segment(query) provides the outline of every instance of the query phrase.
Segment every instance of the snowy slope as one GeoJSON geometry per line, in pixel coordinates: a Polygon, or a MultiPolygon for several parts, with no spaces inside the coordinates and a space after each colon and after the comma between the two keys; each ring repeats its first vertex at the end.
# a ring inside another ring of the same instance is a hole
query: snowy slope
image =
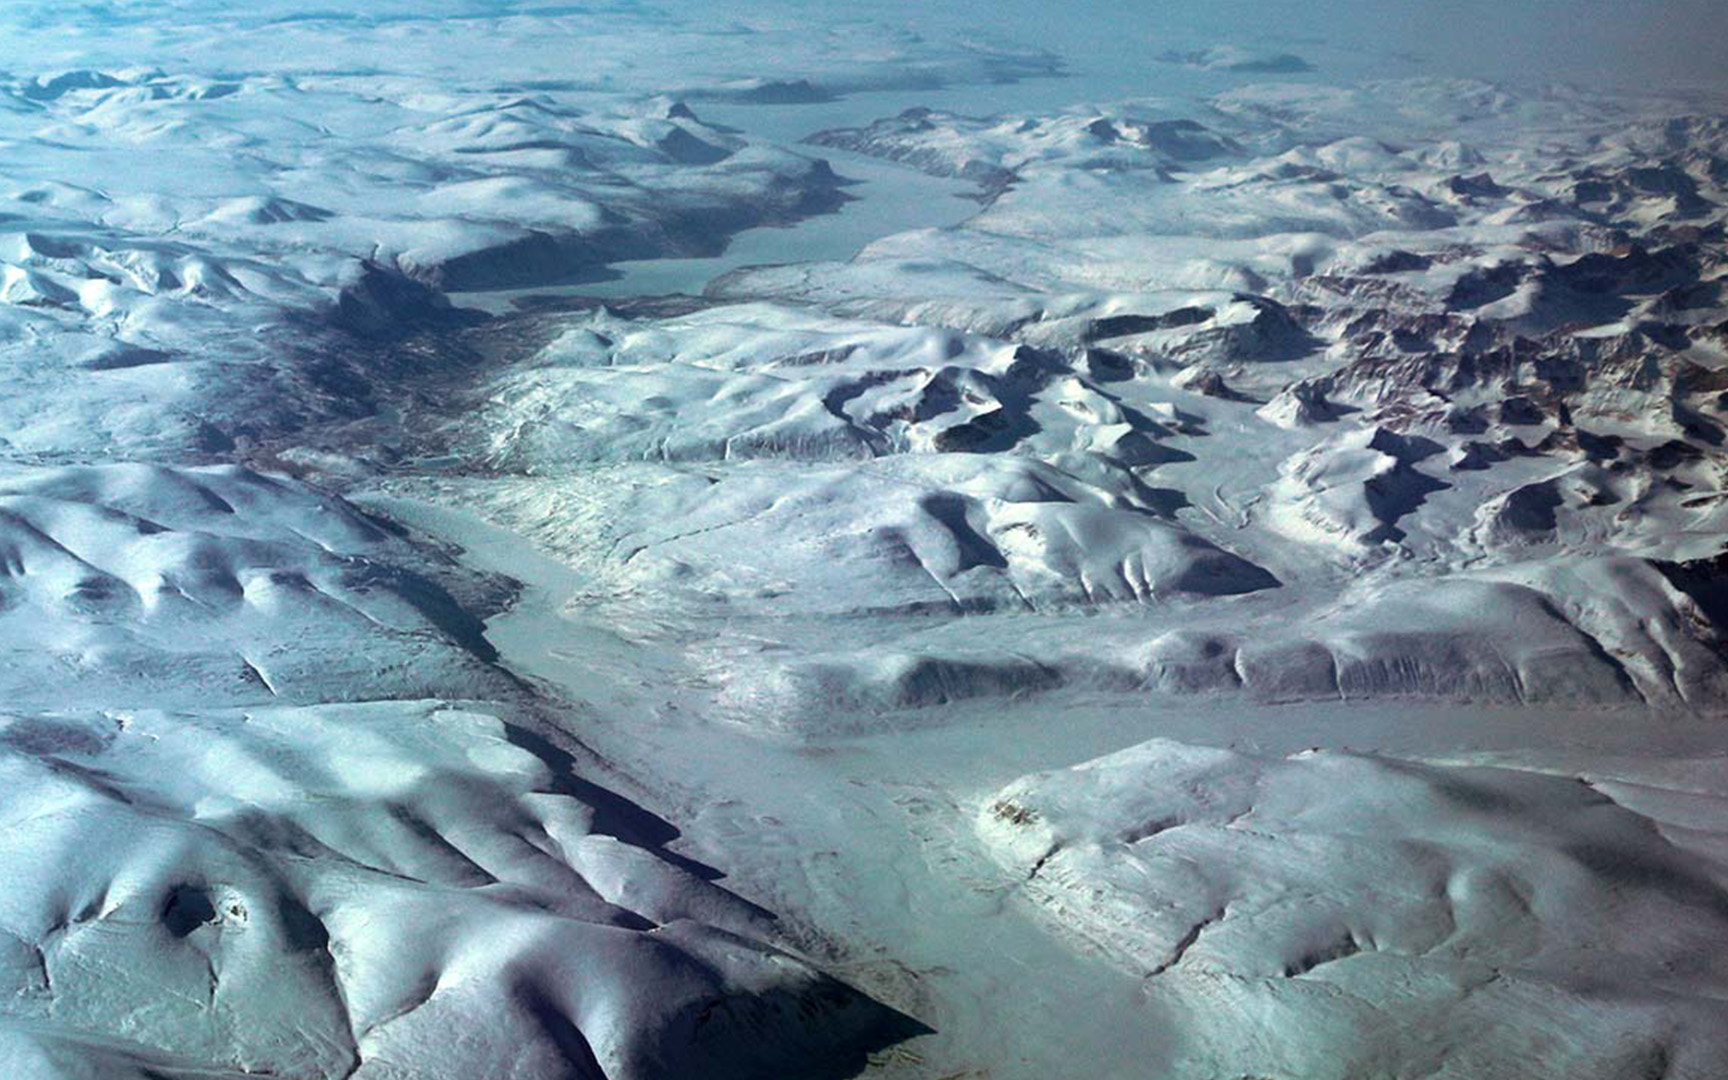
{"type": "Polygon", "coordinates": [[[1669,1075],[1708,1077],[1722,1060],[1720,922],[1724,914],[1720,759],[1647,762],[1637,776],[1553,774],[1504,762],[1492,767],[1440,765],[1326,750],[1269,758],[1158,740],[1066,770],[1024,778],[999,792],[978,819],[987,841],[1059,930],[1144,975],[1151,995],[1176,1004],[1192,1027],[1185,1066],[1313,1076],[1399,1075],[1411,1071],[1452,1076],[1564,1075],[1622,1077],[1659,1067],[1669,1075]]]}
{"type": "Polygon", "coordinates": [[[725,13],[693,4],[114,2],[85,8],[18,0],[0,18],[0,823],[0,1074],[25,1078],[504,1077],[1032,1076],[1086,1064],[1180,1076],[1709,1076],[1723,1058],[1724,779],[1709,736],[1728,703],[1728,262],[1728,135],[1719,94],[1516,87],[1445,77],[1355,79],[1347,46],[1254,30],[1220,44],[1201,20],[1135,44],[1150,97],[1065,105],[1096,88],[1039,43],[922,32],[970,17],[771,4],[725,13]],[[870,209],[848,165],[973,184],[977,213],[960,225],[880,235],[849,260],[744,266],[680,296],[585,297],[628,264],[704,265],[742,232],[870,209]]]}
{"type": "MultiPolygon", "coordinates": [[[[451,1070],[552,1077],[595,1066],[610,1076],[668,1075],[692,1061],[742,1074],[832,1052],[888,1022],[880,1009],[772,947],[771,918],[661,850],[653,819],[574,774],[570,755],[529,733],[538,706],[492,660],[479,619],[433,579],[454,572],[346,505],[294,484],[239,470],[109,466],[9,470],[4,482],[6,719],[0,721],[6,837],[0,856],[15,887],[0,904],[8,1001],[4,1053],[9,1076],[58,1076],[100,1066],[68,1046],[102,1047],[137,1075],[204,1075],[207,1068],[306,1076],[443,1076],[451,1070]]],[[[501,586],[471,582],[476,599],[501,586]]]]}

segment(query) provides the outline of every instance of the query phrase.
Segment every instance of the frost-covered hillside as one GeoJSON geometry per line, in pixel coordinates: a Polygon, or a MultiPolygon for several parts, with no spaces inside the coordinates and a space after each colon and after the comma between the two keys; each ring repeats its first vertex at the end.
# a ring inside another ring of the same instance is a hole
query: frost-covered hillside
{"type": "Polygon", "coordinates": [[[1641,87],[1546,82],[1571,62],[1488,81],[1447,42],[1415,55],[1408,27],[1366,33],[1325,3],[1275,31],[1230,3],[1141,26],[1116,11],[916,11],[883,5],[485,2],[15,3],[0,16],[0,867],[0,1075],[32,1080],[816,1077],[1717,1077],[1724,1055],[1728,665],[1728,101],[1719,87],[1656,78],[1614,17],[1574,35],[1577,60],[1617,25],[1641,87]]]}

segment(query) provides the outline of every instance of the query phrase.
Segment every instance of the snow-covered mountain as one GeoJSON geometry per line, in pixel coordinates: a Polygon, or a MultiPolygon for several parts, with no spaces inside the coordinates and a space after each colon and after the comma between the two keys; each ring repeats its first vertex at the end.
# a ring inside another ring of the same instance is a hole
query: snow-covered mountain
{"type": "Polygon", "coordinates": [[[1142,43],[1144,95],[1089,94],[1109,81],[1027,39],[960,40],[947,19],[776,5],[719,19],[700,5],[478,3],[110,3],[80,14],[21,0],[0,14],[0,772],[0,1075],[23,1078],[494,1077],[1715,1076],[1721,1072],[1728,817],[1719,725],[1728,708],[1728,128],[1717,89],[1591,88],[1406,73],[1323,40],[1196,30],[1142,43]],[[976,212],[929,206],[930,228],[868,230],[885,199],[961,190],[976,212]],[[839,216],[867,247],[812,255],[799,230],[839,216]],[[788,257],[705,272],[740,234],[788,257]],[[642,264],[686,285],[672,296],[627,288],[642,264]]]}

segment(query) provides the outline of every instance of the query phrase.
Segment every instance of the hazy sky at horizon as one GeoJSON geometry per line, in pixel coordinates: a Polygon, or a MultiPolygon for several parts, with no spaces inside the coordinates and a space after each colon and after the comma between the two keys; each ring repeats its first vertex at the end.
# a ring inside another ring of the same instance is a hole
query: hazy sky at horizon
{"type": "MultiPolygon", "coordinates": [[[[1347,65],[1392,70],[1404,64],[1410,74],[1457,75],[1519,81],[1560,80],[1609,84],[1709,85],[1728,90],[1728,0],[1276,0],[1069,0],[1055,8],[1046,0],[949,0],[940,9],[910,17],[912,22],[938,21],[954,29],[969,25],[1063,53],[1080,72],[1091,58],[1112,66],[1153,58],[1165,49],[1227,44],[1293,53],[1311,60],[1322,71],[1347,65]]],[[[846,6],[858,18],[895,5],[860,2],[846,6]]]]}
{"type": "MultiPolygon", "coordinates": [[[[819,37],[834,25],[864,21],[916,30],[933,39],[973,38],[1048,49],[1065,58],[1071,73],[1102,96],[1126,95],[1145,82],[1169,81],[1151,70],[1164,52],[1222,45],[1296,54],[1314,63],[1319,78],[1346,81],[1362,75],[1435,75],[1480,77],[1513,82],[1567,81],[1603,87],[1710,87],[1728,93],[1728,0],[1058,0],[651,0],[304,0],[103,0],[75,6],[48,0],[0,0],[1,23],[13,23],[18,63],[32,62],[48,40],[61,49],[75,47],[82,33],[133,25],[149,32],[184,22],[234,22],[260,27],[277,19],[334,16],[333,24],[433,20],[459,16],[556,14],[580,9],[601,20],[611,11],[648,27],[663,18],[667,26],[769,25],[819,37]]],[[[751,62],[748,38],[739,38],[732,54],[745,75],[751,62]]]]}

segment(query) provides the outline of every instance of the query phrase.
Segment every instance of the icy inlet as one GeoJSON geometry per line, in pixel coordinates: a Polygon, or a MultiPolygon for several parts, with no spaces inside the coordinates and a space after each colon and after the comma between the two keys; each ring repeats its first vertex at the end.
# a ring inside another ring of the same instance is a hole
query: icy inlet
{"type": "Polygon", "coordinates": [[[1636,20],[1610,12],[1522,53],[1543,4],[1457,4],[1463,28],[1323,3],[1285,26],[1251,2],[1144,17],[1082,5],[1057,27],[1043,10],[691,4],[120,2],[75,10],[17,0],[0,23],[0,877],[0,1075],[34,1080],[817,1077],[1728,1077],[1728,756],[1728,91],[1694,42],[1720,39],[1721,15],[1679,0],[1636,20]]]}

